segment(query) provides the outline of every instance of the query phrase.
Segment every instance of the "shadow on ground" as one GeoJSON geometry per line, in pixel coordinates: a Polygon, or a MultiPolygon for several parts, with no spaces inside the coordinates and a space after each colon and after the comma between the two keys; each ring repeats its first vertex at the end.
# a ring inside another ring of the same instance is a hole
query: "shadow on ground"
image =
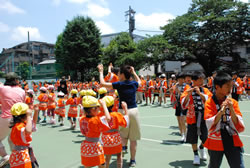
{"type": "Polygon", "coordinates": [[[177,160],[173,162],[170,162],[169,164],[170,166],[176,168],[194,168],[201,167],[205,167],[207,166],[206,162],[205,162],[201,160],[200,165],[201,166],[197,166],[193,165],[193,161],[191,160],[177,160]]]}
{"type": "Polygon", "coordinates": [[[178,140],[163,140],[161,144],[168,145],[181,145],[184,143],[182,141],[178,140]]]}

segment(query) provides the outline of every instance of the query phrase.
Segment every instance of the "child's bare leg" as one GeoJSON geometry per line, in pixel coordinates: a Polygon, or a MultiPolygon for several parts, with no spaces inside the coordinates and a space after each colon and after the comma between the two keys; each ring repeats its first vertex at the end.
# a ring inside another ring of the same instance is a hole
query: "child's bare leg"
{"type": "Polygon", "coordinates": [[[117,154],[117,168],[122,168],[123,164],[122,155],[122,153],[118,153],[120,154],[117,154]]]}
{"type": "Polygon", "coordinates": [[[109,168],[111,157],[113,155],[107,155],[106,154],[105,159],[106,168],[109,168]]]}

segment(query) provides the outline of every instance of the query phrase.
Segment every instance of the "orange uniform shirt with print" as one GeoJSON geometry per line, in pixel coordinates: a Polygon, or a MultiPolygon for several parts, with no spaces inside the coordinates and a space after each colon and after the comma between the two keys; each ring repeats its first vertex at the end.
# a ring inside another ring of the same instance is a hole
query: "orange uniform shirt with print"
{"type": "Polygon", "coordinates": [[[102,137],[103,147],[105,156],[106,155],[111,155],[121,153],[122,149],[121,137],[119,131],[118,131],[120,126],[123,127],[127,127],[129,123],[128,123],[129,121],[128,116],[124,116],[120,113],[116,112],[111,112],[110,115],[111,116],[111,120],[109,123],[110,129],[111,127],[112,132],[103,132],[102,137]]]}
{"type": "Polygon", "coordinates": [[[47,110],[48,96],[49,95],[45,93],[41,93],[37,98],[40,103],[39,106],[39,110],[47,110]]]}
{"type": "Polygon", "coordinates": [[[26,96],[25,102],[29,107],[29,108],[33,110],[33,105],[34,101],[33,98],[32,98],[28,96],[26,96]]]}
{"type": "MultiPolygon", "coordinates": [[[[190,85],[186,85],[184,89],[183,95],[182,93],[180,100],[181,104],[181,105],[183,109],[188,109],[186,117],[187,124],[195,124],[196,122],[195,110],[194,105],[192,94],[189,96],[189,100],[185,105],[184,102],[185,98],[188,94],[187,90],[192,87],[188,86],[190,85]]],[[[206,100],[211,97],[212,97],[212,93],[206,88],[203,87],[203,89],[204,93],[201,93],[205,96],[206,100]]],[[[204,104],[206,103],[204,102],[203,102],[204,104]]]]}
{"type": "Polygon", "coordinates": [[[73,98],[72,97],[70,98],[66,101],[66,105],[70,105],[68,112],[68,117],[77,117],[78,107],[77,106],[78,104],[77,97],[73,98]]]}
{"type": "MultiPolygon", "coordinates": [[[[15,146],[29,146],[32,140],[31,134],[26,134],[25,129],[26,124],[24,123],[17,123],[12,129],[11,131],[10,138],[12,142],[15,146]]],[[[19,151],[13,150],[10,156],[10,158],[9,160],[11,168],[32,168],[31,162],[29,154],[28,149],[24,149],[19,151]]]]}
{"type": "Polygon", "coordinates": [[[65,99],[63,98],[59,98],[57,102],[57,106],[59,107],[55,110],[55,113],[62,117],[65,117],[65,111],[66,113],[65,104],[66,106],[65,99]]]}
{"type": "Polygon", "coordinates": [[[55,109],[56,107],[56,97],[55,93],[49,93],[48,102],[48,109],[55,109]]]}
{"type": "MultiPolygon", "coordinates": [[[[85,140],[84,140],[81,145],[81,161],[84,166],[88,166],[92,167],[93,166],[97,166],[105,163],[104,151],[102,146],[100,142],[92,142],[85,140]]],[[[105,117],[94,117],[88,118],[84,116],[80,120],[80,130],[82,134],[86,137],[91,138],[100,138],[101,133],[109,130],[110,128],[106,120],[105,121],[105,117]]]]}
{"type": "MultiPolygon", "coordinates": [[[[210,150],[219,151],[224,151],[224,149],[220,131],[220,124],[214,125],[214,121],[217,114],[218,113],[215,102],[214,101],[212,98],[210,98],[206,101],[205,105],[204,118],[206,120],[206,124],[208,129],[208,137],[204,145],[204,146],[210,150]]],[[[244,125],[241,112],[240,111],[239,106],[237,101],[233,99],[230,100],[233,102],[233,107],[235,112],[238,119],[238,121],[237,125],[235,125],[232,123],[234,126],[237,132],[233,136],[234,147],[243,147],[243,143],[242,143],[238,134],[239,133],[244,131],[244,125]]]]}

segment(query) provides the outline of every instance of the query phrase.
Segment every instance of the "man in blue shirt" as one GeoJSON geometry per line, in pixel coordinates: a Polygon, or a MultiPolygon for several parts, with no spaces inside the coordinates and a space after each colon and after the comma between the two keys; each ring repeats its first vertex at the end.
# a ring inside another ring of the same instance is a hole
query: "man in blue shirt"
{"type": "Polygon", "coordinates": [[[119,112],[123,113],[121,106],[121,102],[123,101],[127,103],[128,108],[129,122],[130,122],[128,128],[124,128],[120,129],[120,131],[122,139],[123,151],[125,150],[126,152],[128,140],[130,140],[130,152],[131,154],[130,167],[135,167],[136,164],[135,159],[136,152],[137,140],[140,140],[141,137],[139,119],[139,114],[136,103],[136,91],[140,84],[141,84],[141,80],[140,79],[137,75],[133,67],[127,65],[123,66],[120,68],[120,72],[118,73],[119,81],[119,82],[110,83],[106,82],[105,81],[103,75],[103,65],[98,65],[99,72],[100,76],[100,84],[108,89],[117,89],[119,96],[119,112]],[[131,79],[133,74],[135,81],[131,79]]]}

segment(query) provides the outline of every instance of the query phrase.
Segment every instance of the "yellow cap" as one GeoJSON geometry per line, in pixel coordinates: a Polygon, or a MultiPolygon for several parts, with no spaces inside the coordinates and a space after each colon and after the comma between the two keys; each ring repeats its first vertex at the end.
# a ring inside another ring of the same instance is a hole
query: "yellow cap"
{"type": "Polygon", "coordinates": [[[70,93],[73,94],[77,94],[79,92],[75,89],[72,89],[70,93]]]}
{"type": "Polygon", "coordinates": [[[11,109],[11,114],[14,116],[18,116],[23,114],[27,114],[26,113],[29,108],[27,104],[23,103],[19,103],[21,102],[14,104],[11,109]]]}
{"type": "Polygon", "coordinates": [[[107,107],[109,107],[113,105],[114,103],[114,98],[111,96],[106,96],[101,99],[104,101],[105,101],[107,107]]]}
{"type": "Polygon", "coordinates": [[[103,94],[107,93],[107,89],[105,87],[101,87],[98,91],[99,94],[103,94]]]}
{"type": "Polygon", "coordinates": [[[96,92],[91,89],[90,89],[86,91],[86,96],[94,96],[95,97],[96,96],[96,92]]]}
{"type": "Polygon", "coordinates": [[[81,90],[80,92],[80,96],[85,96],[86,94],[86,90],[81,90]]]}
{"type": "Polygon", "coordinates": [[[83,107],[87,108],[100,106],[99,102],[97,101],[99,100],[92,96],[84,96],[82,100],[82,103],[83,107]]]}

